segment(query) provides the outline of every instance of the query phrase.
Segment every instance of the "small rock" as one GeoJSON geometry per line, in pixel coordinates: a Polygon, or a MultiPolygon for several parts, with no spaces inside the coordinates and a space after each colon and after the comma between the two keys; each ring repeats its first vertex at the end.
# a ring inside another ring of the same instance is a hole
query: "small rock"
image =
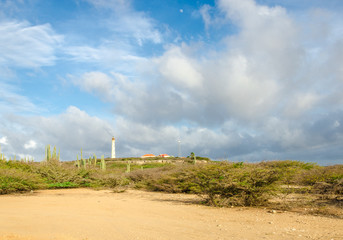
{"type": "Polygon", "coordinates": [[[274,214],[278,212],[275,210],[269,210],[268,213],[273,213],[274,214]]]}

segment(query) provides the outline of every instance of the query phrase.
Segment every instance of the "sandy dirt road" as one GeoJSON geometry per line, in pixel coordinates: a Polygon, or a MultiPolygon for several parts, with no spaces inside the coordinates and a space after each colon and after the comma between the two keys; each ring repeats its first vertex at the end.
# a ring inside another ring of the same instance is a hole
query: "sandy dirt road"
{"type": "Polygon", "coordinates": [[[45,239],[68,240],[105,240],[120,239],[162,240],[175,239],[179,240],[188,239],[204,240],[221,239],[317,239],[335,240],[343,239],[343,220],[317,216],[302,215],[294,213],[269,213],[264,209],[242,208],[228,208],[224,209],[208,207],[195,204],[196,196],[177,194],[152,193],[142,191],[130,190],[123,193],[114,193],[108,190],[97,191],[88,189],[70,189],[66,190],[44,190],[25,195],[6,195],[0,196],[0,240],[41,240],[45,239]]]}

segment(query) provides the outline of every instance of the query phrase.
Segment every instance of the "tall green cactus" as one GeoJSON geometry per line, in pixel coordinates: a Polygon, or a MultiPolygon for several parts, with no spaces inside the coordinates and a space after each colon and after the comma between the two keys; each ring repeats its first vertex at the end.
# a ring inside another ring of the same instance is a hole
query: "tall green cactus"
{"type": "Polygon", "coordinates": [[[87,160],[83,158],[83,152],[81,147],[81,164],[83,167],[84,168],[88,167],[87,166],[87,160]]]}
{"type": "Polygon", "coordinates": [[[58,157],[57,155],[57,160],[60,161],[60,150],[59,148],[58,157]]]}
{"type": "Polygon", "coordinates": [[[52,159],[56,160],[57,158],[56,150],[56,146],[54,146],[52,155],[52,159]]]}
{"type": "Polygon", "coordinates": [[[106,169],[106,163],[104,159],[104,155],[102,155],[101,158],[101,164],[100,165],[102,170],[105,171],[106,169]]]}
{"type": "Polygon", "coordinates": [[[77,155],[77,160],[76,164],[77,162],[77,166],[80,170],[81,164],[81,162],[80,162],[78,154],[77,155]]]}
{"type": "Polygon", "coordinates": [[[81,161],[84,169],[85,167],[86,169],[87,165],[86,159],[82,158],[81,161]]]}
{"type": "Polygon", "coordinates": [[[96,167],[97,163],[97,158],[95,154],[93,156],[94,163],[94,167],[96,167]]]}
{"type": "Polygon", "coordinates": [[[51,156],[50,145],[47,145],[46,148],[46,158],[45,158],[48,163],[51,159],[51,156]]]}

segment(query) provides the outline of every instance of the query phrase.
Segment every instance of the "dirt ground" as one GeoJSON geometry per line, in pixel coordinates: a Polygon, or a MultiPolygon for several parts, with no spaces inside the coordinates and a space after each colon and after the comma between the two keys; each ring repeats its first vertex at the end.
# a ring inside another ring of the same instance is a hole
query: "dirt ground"
{"type": "Polygon", "coordinates": [[[0,196],[0,240],[44,240],[48,239],[63,240],[107,240],[120,239],[159,240],[178,239],[176,240],[191,239],[201,240],[230,239],[316,239],[334,240],[343,239],[343,220],[318,216],[303,215],[287,212],[272,212],[266,209],[246,208],[214,208],[199,205],[195,203],[199,199],[193,195],[155,193],[133,190],[129,190],[123,193],[114,193],[109,190],[70,189],[66,190],[45,190],[23,195],[6,195],[0,196]]]}

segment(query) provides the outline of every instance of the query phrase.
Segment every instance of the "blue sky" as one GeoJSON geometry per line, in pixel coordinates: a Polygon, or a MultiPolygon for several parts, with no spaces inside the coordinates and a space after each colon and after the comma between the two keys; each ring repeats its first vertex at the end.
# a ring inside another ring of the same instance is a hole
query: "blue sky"
{"type": "Polygon", "coordinates": [[[73,160],[82,147],[85,153],[110,156],[111,136],[117,137],[117,157],[139,156],[148,153],[178,155],[177,139],[181,139],[182,156],[187,156],[191,152],[214,159],[222,159],[236,161],[257,161],[279,159],[290,159],[329,164],[343,163],[343,97],[342,93],[343,75],[343,2],[339,0],[201,0],[197,1],[175,0],[160,1],[156,0],[64,0],[56,1],[34,0],[0,0],[0,147],[7,157],[20,156],[29,156],[39,160],[43,159],[45,145],[50,144],[60,148],[62,160],[73,160]]]}

